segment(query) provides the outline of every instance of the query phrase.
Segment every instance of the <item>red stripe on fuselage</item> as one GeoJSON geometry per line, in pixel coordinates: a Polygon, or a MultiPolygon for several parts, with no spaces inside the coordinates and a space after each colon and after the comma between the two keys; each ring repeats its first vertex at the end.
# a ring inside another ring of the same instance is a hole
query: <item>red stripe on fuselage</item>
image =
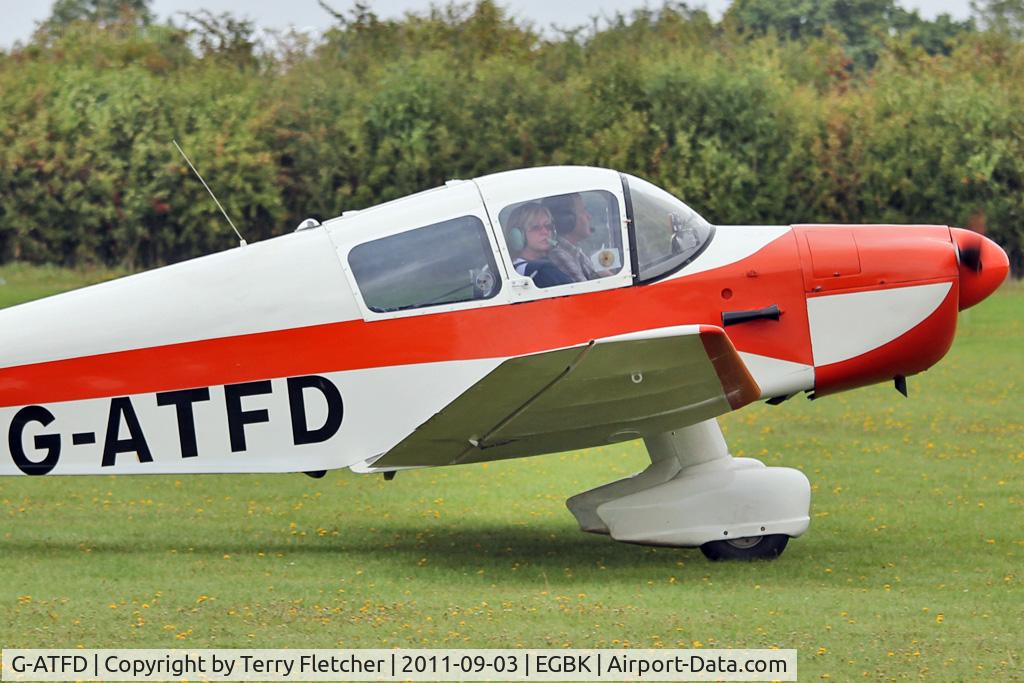
{"type": "Polygon", "coordinates": [[[26,405],[237,383],[259,379],[434,362],[515,356],[584,343],[597,338],[675,325],[700,324],[721,325],[721,311],[758,308],[775,303],[783,310],[783,320],[745,324],[728,331],[737,349],[810,365],[811,353],[801,274],[793,236],[787,233],[750,257],[724,267],[655,284],[513,304],[371,322],[359,320],[115,352],[0,369],[0,406],[26,405]]]}

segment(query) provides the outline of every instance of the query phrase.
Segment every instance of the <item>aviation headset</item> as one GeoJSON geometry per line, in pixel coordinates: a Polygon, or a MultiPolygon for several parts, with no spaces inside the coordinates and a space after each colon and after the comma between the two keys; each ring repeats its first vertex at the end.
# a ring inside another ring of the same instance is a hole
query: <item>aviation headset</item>
{"type": "MultiPolygon", "coordinates": [[[[526,237],[523,227],[520,227],[533,212],[543,209],[551,213],[554,222],[554,216],[549,208],[538,202],[527,202],[515,208],[510,216],[508,222],[514,225],[507,230],[507,243],[511,253],[518,253],[526,247],[526,237]]],[[[552,247],[556,242],[555,235],[561,232],[555,224],[555,232],[549,239],[552,247]]]]}
{"type": "Polygon", "coordinates": [[[518,227],[509,228],[507,241],[509,248],[512,253],[519,253],[526,246],[524,231],[518,227]]]}

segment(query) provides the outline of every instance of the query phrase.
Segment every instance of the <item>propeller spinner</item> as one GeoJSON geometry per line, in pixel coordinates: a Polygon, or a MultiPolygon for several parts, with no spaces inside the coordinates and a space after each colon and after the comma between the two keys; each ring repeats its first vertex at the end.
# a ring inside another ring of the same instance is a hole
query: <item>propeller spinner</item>
{"type": "Polygon", "coordinates": [[[1009,261],[1005,252],[993,241],[973,231],[957,228],[950,228],[951,236],[958,249],[960,280],[959,310],[964,310],[976,304],[987,297],[999,287],[1005,279],[1009,271],[1009,261]]]}

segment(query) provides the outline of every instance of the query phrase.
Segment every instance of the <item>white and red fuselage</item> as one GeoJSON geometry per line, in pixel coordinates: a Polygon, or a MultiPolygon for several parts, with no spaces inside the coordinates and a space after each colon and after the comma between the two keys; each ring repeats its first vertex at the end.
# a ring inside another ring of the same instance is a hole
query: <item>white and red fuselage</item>
{"type": "MultiPolygon", "coordinates": [[[[671,328],[699,336],[721,385],[720,398],[702,413],[678,419],[680,427],[755,401],[810,391],[818,396],[921,372],[943,358],[953,339],[958,311],[983,299],[1001,283],[1008,270],[1006,256],[994,243],[966,231],[941,226],[847,225],[717,226],[699,252],[680,267],[647,282],[639,282],[628,184],[618,172],[589,168],[545,168],[516,171],[460,182],[329,221],[322,226],[0,311],[0,474],[63,474],[316,471],[372,464],[508,360],[671,328]],[[385,310],[367,304],[349,257],[358,245],[459,217],[472,217],[482,224],[495,266],[488,296],[429,306],[385,310]],[[596,280],[540,289],[517,270],[498,215],[517,202],[541,196],[597,191],[619,215],[606,217],[606,230],[620,230],[622,268],[596,280]],[[973,249],[978,267],[966,267],[959,253],[973,249]],[[737,353],[743,364],[715,359],[737,353]]],[[[550,450],[604,443],[614,439],[596,429],[551,442],[550,450]]],[[[535,441],[521,455],[547,451],[535,441]]]]}

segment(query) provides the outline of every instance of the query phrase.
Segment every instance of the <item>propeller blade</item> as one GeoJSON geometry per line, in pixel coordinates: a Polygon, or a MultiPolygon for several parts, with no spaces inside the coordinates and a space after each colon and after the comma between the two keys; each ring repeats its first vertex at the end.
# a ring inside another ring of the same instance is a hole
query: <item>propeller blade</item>
{"type": "Polygon", "coordinates": [[[982,241],[980,236],[976,236],[970,243],[960,248],[959,252],[960,264],[976,273],[981,272],[982,268],[981,254],[982,250],[982,241]]]}

